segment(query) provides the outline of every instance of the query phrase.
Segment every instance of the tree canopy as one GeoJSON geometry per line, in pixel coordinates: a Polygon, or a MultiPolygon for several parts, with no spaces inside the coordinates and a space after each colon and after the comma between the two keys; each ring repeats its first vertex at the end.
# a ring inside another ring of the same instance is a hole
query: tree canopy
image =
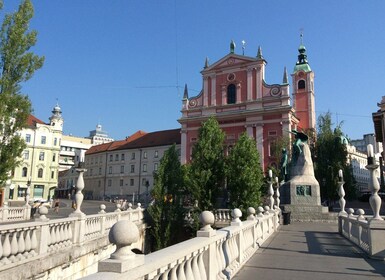
{"type": "Polygon", "coordinates": [[[202,210],[209,210],[213,209],[220,194],[223,189],[225,175],[224,166],[224,150],[223,148],[225,136],[224,132],[220,128],[216,118],[211,117],[206,121],[204,122],[199,130],[198,136],[198,140],[193,147],[192,154],[192,161],[189,167],[188,186],[194,200],[198,201],[199,208],[202,210]]]}
{"type": "Polygon", "coordinates": [[[34,12],[32,4],[30,0],[24,0],[20,5],[17,11],[11,14],[5,15],[0,32],[0,136],[0,187],[8,179],[11,171],[16,167],[19,162],[18,158],[25,147],[25,141],[16,133],[26,126],[28,117],[31,112],[31,104],[29,98],[21,93],[21,84],[32,78],[34,72],[43,66],[44,58],[34,54],[30,49],[36,44],[37,36],[37,31],[29,31],[29,23],[33,16],[34,12]]]}
{"type": "Polygon", "coordinates": [[[261,195],[260,191],[263,181],[263,172],[260,163],[260,157],[256,147],[256,143],[252,138],[248,137],[246,133],[243,133],[240,137],[235,145],[231,150],[226,160],[226,167],[227,189],[230,194],[229,199],[229,205],[231,209],[236,208],[241,209],[245,214],[248,207],[257,207],[261,201],[260,200],[261,195]]]}
{"type": "Polygon", "coordinates": [[[339,123],[333,130],[332,126],[331,113],[330,112],[319,116],[318,121],[317,141],[315,147],[315,175],[321,186],[321,195],[323,200],[333,201],[338,198],[337,189],[338,172],[340,168],[344,172],[346,197],[355,197],[355,181],[352,174],[351,168],[347,161],[348,155],[346,145],[343,140],[345,137],[342,131],[342,123],[339,123]]]}

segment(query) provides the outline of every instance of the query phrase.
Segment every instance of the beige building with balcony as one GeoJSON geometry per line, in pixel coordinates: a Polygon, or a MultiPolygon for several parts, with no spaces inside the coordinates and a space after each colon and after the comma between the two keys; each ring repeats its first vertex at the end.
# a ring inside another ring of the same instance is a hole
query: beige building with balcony
{"type": "Polygon", "coordinates": [[[22,163],[13,171],[11,180],[7,180],[5,192],[4,202],[10,204],[20,201],[25,201],[27,192],[29,188],[30,200],[39,199],[48,199],[53,196],[58,182],[59,160],[60,146],[62,137],[63,123],[63,119],[61,115],[61,108],[57,105],[53,108],[52,115],[49,119],[49,123],[45,123],[34,116],[30,115],[27,122],[29,126],[18,133],[25,139],[27,147],[22,154],[22,163]]]}

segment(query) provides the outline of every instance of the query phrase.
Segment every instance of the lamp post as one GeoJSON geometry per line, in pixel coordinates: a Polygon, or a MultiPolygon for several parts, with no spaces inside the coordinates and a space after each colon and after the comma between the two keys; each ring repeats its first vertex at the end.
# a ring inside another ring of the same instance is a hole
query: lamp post
{"type": "Polygon", "coordinates": [[[27,182],[26,197],[25,195],[26,204],[25,204],[28,208],[29,206],[30,192],[31,178],[30,176],[27,182]]]}

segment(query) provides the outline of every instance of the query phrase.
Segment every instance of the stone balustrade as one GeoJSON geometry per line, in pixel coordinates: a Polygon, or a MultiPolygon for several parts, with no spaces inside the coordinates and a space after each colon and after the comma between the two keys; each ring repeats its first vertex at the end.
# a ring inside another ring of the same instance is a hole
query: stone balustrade
{"type": "Polygon", "coordinates": [[[340,215],[338,225],[339,233],[352,242],[358,246],[367,253],[369,257],[378,259],[385,260],[385,222],[381,220],[373,219],[373,216],[364,215],[365,213],[363,209],[357,209],[355,212],[353,208],[349,208],[346,215],[340,215]]]}
{"type": "Polygon", "coordinates": [[[21,221],[30,219],[31,211],[31,207],[23,206],[21,207],[1,207],[0,210],[0,222],[10,222],[21,221]]]}
{"type": "Polygon", "coordinates": [[[63,251],[70,250],[76,246],[83,246],[88,243],[103,237],[106,238],[111,227],[120,220],[129,220],[140,226],[143,224],[143,209],[139,207],[135,209],[130,209],[126,211],[104,213],[93,215],[49,220],[44,216],[47,212],[45,206],[39,209],[40,216],[33,221],[21,223],[0,225],[0,272],[27,262],[33,261],[45,258],[51,254],[56,254],[63,251]]]}
{"type": "Polygon", "coordinates": [[[263,208],[258,216],[254,215],[256,209],[248,208],[249,214],[246,221],[239,220],[242,214],[239,209],[233,209],[232,214],[233,219],[230,226],[215,231],[210,225],[214,225],[216,217],[209,211],[202,212],[200,218],[203,227],[197,233],[197,237],[163,249],[147,255],[135,255],[131,250],[134,239],[135,226],[126,221],[121,221],[114,225],[110,234],[110,241],[115,243],[118,249],[110,258],[99,263],[99,272],[84,278],[85,279],[180,279],[231,279],[243,265],[253,254],[279,227],[279,209],[272,210],[268,207],[263,208]]]}

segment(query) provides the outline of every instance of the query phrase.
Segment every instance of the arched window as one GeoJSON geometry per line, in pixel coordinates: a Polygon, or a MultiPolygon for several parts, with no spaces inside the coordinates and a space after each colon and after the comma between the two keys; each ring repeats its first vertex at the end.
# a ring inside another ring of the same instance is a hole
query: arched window
{"type": "Polygon", "coordinates": [[[39,169],[38,170],[38,178],[42,178],[43,176],[43,169],[41,168],[39,169]]]}
{"type": "Polygon", "coordinates": [[[234,84],[230,84],[227,88],[227,104],[235,104],[236,102],[236,86],[234,84]]]}
{"type": "Polygon", "coordinates": [[[27,167],[23,167],[22,172],[22,177],[27,177],[27,173],[28,171],[27,167]]]}
{"type": "Polygon", "coordinates": [[[306,84],[304,80],[300,80],[298,83],[298,89],[305,89],[306,84]]]}

